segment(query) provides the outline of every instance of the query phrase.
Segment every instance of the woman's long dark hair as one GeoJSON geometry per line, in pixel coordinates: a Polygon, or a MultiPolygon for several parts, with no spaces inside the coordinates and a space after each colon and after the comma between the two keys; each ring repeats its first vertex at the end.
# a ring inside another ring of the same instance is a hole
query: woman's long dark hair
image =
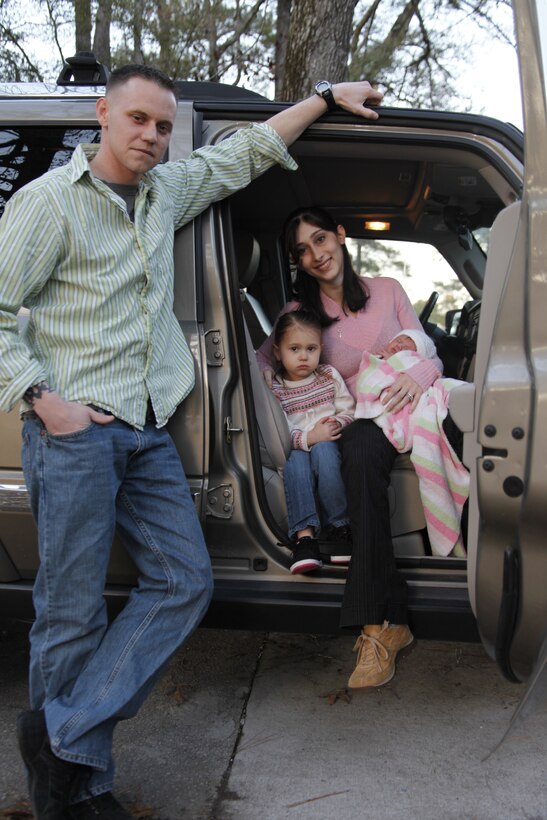
{"type": "MultiPolygon", "coordinates": [[[[297,268],[296,278],[293,286],[295,298],[301,303],[302,307],[318,316],[323,327],[327,327],[339,320],[327,315],[322,304],[319,283],[311,276],[298,267],[297,232],[300,223],[305,222],[326,231],[337,234],[338,225],[329,213],[321,208],[314,206],[300,208],[290,214],[285,223],[283,232],[285,251],[291,257],[297,268]]],[[[343,281],[343,292],[344,304],[351,311],[356,311],[364,309],[369,297],[367,289],[353,269],[350,256],[345,243],[342,248],[344,262],[343,281]]]]}

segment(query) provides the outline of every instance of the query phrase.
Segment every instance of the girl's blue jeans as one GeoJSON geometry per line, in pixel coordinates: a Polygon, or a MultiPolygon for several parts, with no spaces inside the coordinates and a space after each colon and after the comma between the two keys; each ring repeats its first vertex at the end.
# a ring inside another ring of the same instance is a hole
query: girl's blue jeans
{"type": "Polygon", "coordinates": [[[38,529],[40,564],[34,588],[35,622],[31,630],[30,697],[32,710],[44,709],[52,750],[61,758],[94,768],[85,792],[74,796],[77,801],[111,789],[113,780],[112,736],[117,721],[134,716],[174,651],[198,625],[209,604],[212,591],[211,567],[200,524],[176,448],[168,432],[148,423],[142,432],[119,420],[103,425],[94,424],[73,434],[52,436],[32,413],[23,425],[23,468],[38,529]],[[116,528],[136,568],[138,579],[122,612],[109,624],[103,595],[110,553],[116,528]]]}
{"type": "Polygon", "coordinates": [[[297,532],[308,527],[313,527],[316,532],[328,525],[336,527],[349,524],[347,509],[346,495],[341,475],[341,457],[337,442],[318,442],[312,446],[310,451],[292,449],[284,469],[284,484],[288,515],[289,537],[293,538],[297,532]]]}

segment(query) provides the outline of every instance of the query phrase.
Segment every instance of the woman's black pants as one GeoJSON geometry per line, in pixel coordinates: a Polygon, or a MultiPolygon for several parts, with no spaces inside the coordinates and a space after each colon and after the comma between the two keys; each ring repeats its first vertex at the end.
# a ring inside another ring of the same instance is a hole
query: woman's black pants
{"type": "Polygon", "coordinates": [[[385,620],[397,624],[407,623],[407,589],[405,580],[397,570],[391,538],[388,491],[391,470],[397,453],[378,426],[370,420],[358,419],[343,430],[340,445],[342,457],[342,474],[347,493],[348,509],[353,535],[353,551],[346,582],[340,620],[340,626],[382,624],[385,620]]]}

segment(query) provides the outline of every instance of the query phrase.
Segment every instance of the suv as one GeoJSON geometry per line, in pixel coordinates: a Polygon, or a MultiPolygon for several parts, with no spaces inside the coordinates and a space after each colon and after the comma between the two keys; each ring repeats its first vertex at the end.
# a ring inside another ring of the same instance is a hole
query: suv
{"type": "MultiPolygon", "coordinates": [[[[547,254],[547,102],[546,95],[547,11],[532,0],[515,0],[523,66],[526,136],[512,126],[480,116],[382,108],[379,121],[367,122],[342,112],[325,115],[290,148],[300,168],[290,173],[276,166],[244,190],[209,209],[179,232],[175,241],[176,278],[174,308],[195,357],[196,387],[169,424],[181,456],[205,533],[215,573],[215,595],[205,623],[232,627],[336,632],[346,569],[328,564],[312,577],[290,575],[282,470],[289,444],[285,420],[259,373],[254,355],[291,293],[291,268],[279,242],[285,216],[299,205],[321,204],[346,228],[357,268],[371,276],[374,265],[390,275],[400,275],[450,375],[463,380],[451,393],[450,413],[463,434],[463,459],[472,476],[466,533],[467,558],[433,556],[429,545],[416,476],[407,456],[398,457],[391,481],[392,532],[399,563],[409,582],[412,629],[418,635],[451,639],[476,637],[476,624],[488,652],[496,656],[506,675],[516,680],[528,679],[545,643],[547,616],[547,469],[547,360],[546,356],[547,254]],[[410,261],[419,253],[421,276],[410,261]]],[[[0,86],[0,206],[18,187],[67,160],[78,142],[99,140],[94,104],[101,88],[70,85],[55,86],[0,86]]],[[[19,418],[16,410],[0,417],[0,615],[3,620],[32,618],[31,589],[38,562],[35,531],[20,463],[19,418]]],[[[283,106],[255,95],[212,84],[182,83],[169,158],[185,157],[194,147],[218,142],[249,121],[264,121],[283,106]]],[[[136,574],[120,543],[114,543],[106,593],[114,611],[126,597],[136,574]]]]}

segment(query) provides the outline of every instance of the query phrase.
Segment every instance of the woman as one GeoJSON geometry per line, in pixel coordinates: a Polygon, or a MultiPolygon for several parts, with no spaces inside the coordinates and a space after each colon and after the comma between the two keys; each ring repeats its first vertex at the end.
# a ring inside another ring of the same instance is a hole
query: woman
{"type": "MultiPolygon", "coordinates": [[[[355,688],[384,685],[394,676],[396,653],[414,641],[408,625],[406,581],[397,571],[390,531],[388,488],[396,451],[378,427],[369,419],[358,419],[343,430],[340,442],[342,457],[342,473],[346,489],[354,546],[346,583],[340,621],[342,627],[359,625],[363,628],[355,646],[358,653],[356,667],[349,680],[349,688],[355,688]]],[[[350,391],[355,397],[355,383],[363,351],[381,352],[396,334],[405,329],[422,329],[407,295],[397,281],[387,277],[361,278],[354,273],[345,241],[345,230],[319,207],[296,210],[287,220],[284,232],[286,248],[297,267],[295,286],[297,300],[287,304],[282,313],[302,307],[318,315],[323,327],[322,361],[332,365],[341,373],[350,391]]],[[[388,412],[399,411],[408,404],[414,410],[423,392],[443,373],[440,360],[435,357],[420,362],[400,375],[384,393],[382,400],[388,412]]],[[[272,337],[263,343],[257,355],[266,380],[271,385],[273,373],[272,337]]]]}

